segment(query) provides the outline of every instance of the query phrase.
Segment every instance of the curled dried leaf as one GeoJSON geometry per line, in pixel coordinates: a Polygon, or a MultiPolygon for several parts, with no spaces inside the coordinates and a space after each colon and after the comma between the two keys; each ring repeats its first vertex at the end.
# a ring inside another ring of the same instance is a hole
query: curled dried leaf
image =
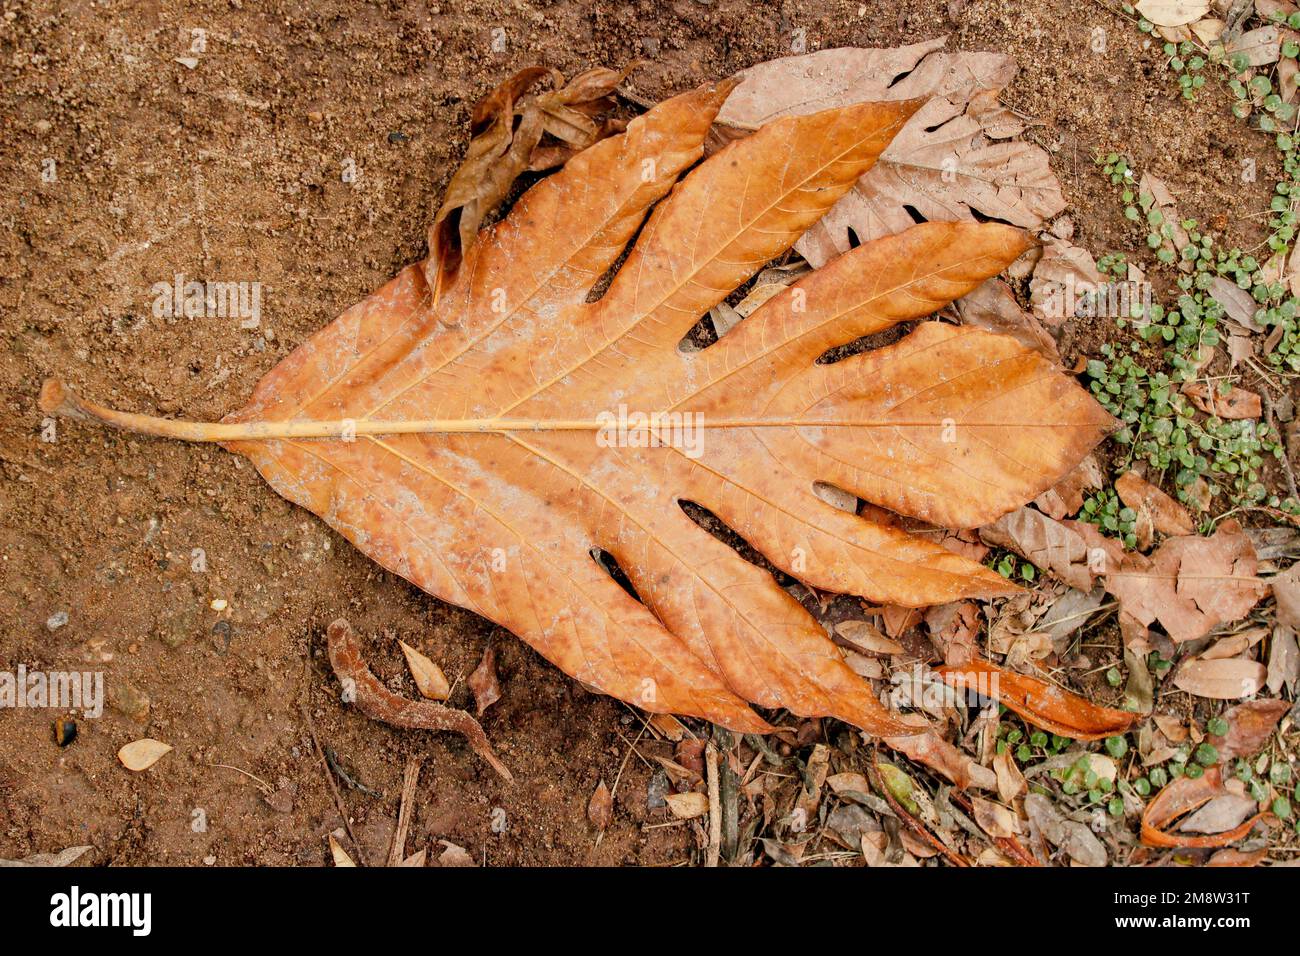
{"type": "Polygon", "coordinates": [[[1124,733],[1131,727],[1137,715],[1095,704],[1056,685],[1037,678],[1009,671],[985,661],[973,661],[965,665],[940,667],[935,671],[949,684],[996,700],[1034,725],[1061,736],[1081,740],[1095,740],[1124,733]]]}
{"type": "Polygon", "coordinates": [[[1245,836],[1257,822],[1272,818],[1267,814],[1257,813],[1238,825],[1219,833],[1198,835],[1174,831],[1172,827],[1181,819],[1217,797],[1231,794],[1223,787],[1221,773],[1218,767],[1210,767],[1198,778],[1182,776],[1169,783],[1146,806],[1141,819],[1141,840],[1145,845],[1160,847],[1222,847],[1245,836]]]}

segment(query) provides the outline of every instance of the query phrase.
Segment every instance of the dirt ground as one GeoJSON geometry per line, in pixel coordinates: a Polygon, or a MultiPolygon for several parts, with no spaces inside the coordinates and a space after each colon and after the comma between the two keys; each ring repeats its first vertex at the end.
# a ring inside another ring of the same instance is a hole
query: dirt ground
{"type": "MultiPolygon", "coordinates": [[[[455,843],[488,864],[685,864],[696,858],[699,830],[647,807],[648,755],[671,756],[671,745],[642,737],[642,721],[621,703],[589,694],[510,635],[381,571],[315,518],[278,498],[246,463],[229,454],[59,421],[56,443],[44,442],[36,396],[43,378],[56,372],[104,404],[211,421],[244,404],[256,381],[313,331],[425,253],[426,227],[467,141],[468,112],[478,97],[520,67],[543,62],[567,73],[644,58],[630,86],[654,100],[788,52],[801,34],[808,47],[897,45],[949,32],[954,48],[1011,52],[1023,68],[1003,101],[1042,122],[1030,135],[1051,150],[1080,244],[1097,254],[1132,242],[1092,155],[1122,149],[1170,184],[1188,216],[1230,210],[1229,238],[1256,241],[1278,159],[1267,142],[1232,119],[1218,90],[1186,105],[1139,33],[1097,4],[1065,0],[880,0],[557,2],[104,2],[2,2],[0,63],[0,666],[103,671],[114,703],[65,749],[53,745],[49,711],[0,711],[0,858],[92,843],[94,864],[326,864],[328,833],[343,825],[311,738],[312,730],[365,788],[341,793],[364,857],[386,857],[407,756],[426,758],[409,849],[455,843]],[[517,783],[507,786],[455,736],[388,729],[341,705],[323,650],[324,625],[342,614],[366,637],[371,666],[395,690],[414,692],[392,635],[433,656],[457,685],[451,703],[470,706],[465,678],[494,640],[504,695],[482,722],[517,783]],[[263,283],[262,327],[244,330],[236,319],[156,319],[151,288],[176,276],[263,283]],[[177,748],[147,774],[126,773],[114,756],[125,742],[149,735],[177,748]],[[616,788],[614,822],[599,841],[586,818],[587,800],[600,780],[616,788]],[[1242,185],[1241,160],[1257,160],[1258,182],[1242,185]],[[1106,30],[1106,53],[1090,45],[1096,27],[1106,30]],[[279,792],[268,803],[253,776],[279,792]],[[207,571],[191,570],[200,547],[207,571]]],[[[1097,346],[1085,336],[1063,348],[1067,362],[1097,346]]]]}

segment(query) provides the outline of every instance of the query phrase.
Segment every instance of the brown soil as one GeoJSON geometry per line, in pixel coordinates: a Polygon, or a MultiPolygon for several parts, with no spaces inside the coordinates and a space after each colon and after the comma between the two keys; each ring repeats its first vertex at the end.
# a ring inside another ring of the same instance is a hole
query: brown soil
{"type": "MultiPolygon", "coordinates": [[[[105,404],[212,420],[242,405],[257,380],[306,336],[424,253],[426,226],[465,144],[469,108],[486,90],[520,67],[542,61],[568,72],[645,57],[633,87],[655,99],[789,51],[794,29],[804,30],[809,50],[839,45],[890,45],[951,32],[953,47],[1012,52],[1023,68],[1004,101],[1042,121],[1032,135],[1052,151],[1080,243],[1096,252],[1136,245],[1091,157],[1119,149],[1169,182],[1188,216],[1228,211],[1231,239],[1256,242],[1277,162],[1267,140],[1232,119],[1218,93],[1184,104],[1160,60],[1131,26],[1092,3],[900,0],[551,2],[382,3],[102,3],[5,0],[0,28],[0,390],[5,414],[0,425],[0,668],[103,670],[114,698],[144,693],[152,703],[143,721],[111,707],[64,750],[52,743],[48,710],[0,714],[0,858],[93,843],[96,864],[319,864],[328,860],[326,834],[342,825],[302,712],[357,780],[383,796],[345,789],[343,798],[366,859],[385,857],[407,755],[426,758],[410,849],[451,841],[492,864],[676,864],[692,860],[700,833],[645,807],[650,755],[672,752],[646,735],[628,757],[643,725],[625,706],[587,693],[515,639],[381,571],[315,518],[286,504],[236,456],[59,421],[57,443],[43,443],[36,397],[42,378],[58,372],[105,404]],[[367,637],[371,665],[392,688],[413,692],[392,634],[426,651],[457,683],[452,704],[470,705],[465,679],[491,638],[498,648],[503,695],[483,724],[518,782],[506,786],[457,737],[384,728],[341,704],[323,652],[324,625],[343,614],[367,637]],[[234,319],[155,319],[150,288],[176,276],[264,283],[263,328],[245,331],[234,319]],[[120,745],[148,735],[177,748],[147,774],[129,774],[114,758],[120,745]],[[613,824],[599,842],[585,817],[592,789],[618,780],[613,824]],[[233,766],[289,793],[272,809],[250,779],[233,766]],[[1241,160],[1257,159],[1258,182],[1242,185],[1241,160]],[[1089,48],[1095,27],[1107,31],[1107,53],[1089,48]],[[194,548],[204,549],[207,573],[190,571],[194,548]],[[206,51],[192,54],[193,29],[206,30],[206,51]],[[493,29],[505,29],[506,52],[493,52],[493,29]],[[347,160],[359,171],[355,184],[340,181],[347,160]],[[65,627],[46,627],[55,612],[67,612],[65,627]],[[52,158],[56,181],[41,178],[52,158]]],[[[1100,328],[1069,342],[1067,361],[1096,349],[1100,328]]]]}

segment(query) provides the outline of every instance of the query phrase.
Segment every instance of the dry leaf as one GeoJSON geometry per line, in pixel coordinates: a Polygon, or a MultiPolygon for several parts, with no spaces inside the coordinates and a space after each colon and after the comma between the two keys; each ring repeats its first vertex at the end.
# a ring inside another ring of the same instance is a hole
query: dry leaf
{"type": "Polygon", "coordinates": [[[860,246],[776,294],[716,344],[688,355],[676,347],[701,315],[792,244],[867,172],[918,106],[915,101],[860,105],[779,119],[697,165],[705,137],[728,83],[669,99],[576,156],[526,192],[434,298],[426,267],[413,266],[306,342],[261,381],[250,405],[216,426],[125,416],[79,401],[55,381],[42,390],[47,407],[177,437],[218,440],[247,457],[278,492],[315,512],[380,564],[432,593],[509,628],[582,683],[652,712],[691,714],[746,733],[770,729],[748,704],[807,716],[834,716],[874,733],[908,733],[836,652],[821,626],[770,576],[692,522],[678,501],[696,501],[783,569],[811,587],[855,594],[877,603],[919,606],[1015,592],[1001,576],[934,543],[832,508],[809,491],[814,480],[830,483],[879,506],[938,525],[974,528],[1055,485],[1113,426],[1113,420],[1076,382],[1009,337],[927,321],[893,345],[824,365],[815,362],[828,348],[932,313],[1007,267],[1029,244],[1024,232],[998,223],[928,223],[860,246]],[[637,240],[602,298],[588,303],[588,294],[635,236],[637,240]],[[637,596],[630,595],[591,555],[594,548],[613,554],[637,596]]]}
{"type": "Polygon", "coordinates": [[[1257,811],[1256,801],[1247,796],[1230,793],[1226,793],[1212,798],[1198,809],[1191,813],[1178,824],[1178,831],[1185,833],[1216,834],[1231,830],[1239,826],[1257,811]]]}
{"type": "Polygon", "coordinates": [[[1053,487],[1033,500],[1033,504],[1041,511],[1058,520],[1074,515],[1082,508],[1086,493],[1095,489],[1100,489],[1105,483],[1103,474],[1095,456],[1091,454],[1083,459],[1078,466],[1053,487]]]}
{"type": "Polygon", "coordinates": [[[1134,553],[1126,554],[1119,562],[1109,561],[1104,581],[1106,589],[1119,600],[1125,613],[1146,627],[1158,621],[1175,643],[1199,638],[1219,624],[1240,619],[1264,596],[1268,587],[1255,577],[1257,563],[1252,545],[1237,523],[1228,519],[1220,523],[1213,537],[1183,536],[1166,539],[1150,558],[1134,553]]]}
{"type": "Polygon", "coordinates": [[[671,812],[676,818],[686,820],[698,818],[708,812],[709,806],[708,798],[705,794],[696,792],[686,792],[688,793],[667,794],[665,798],[671,812]]]}
{"type": "Polygon", "coordinates": [[[1031,824],[1039,830],[1047,841],[1063,850],[1070,858],[1082,865],[1095,867],[1106,866],[1108,858],[1103,845],[1086,825],[1066,818],[1048,798],[1038,793],[1030,793],[1025,798],[1024,805],[1031,824]]]}
{"type": "Polygon", "coordinates": [[[0,867],[10,867],[17,868],[32,867],[51,868],[68,866],[89,851],[95,848],[91,845],[81,845],[66,848],[54,853],[36,853],[19,860],[5,859],[0,859],[0,867]]]}
{"type": "Polygon", "coordinates": [[[1198,778],[1178,777],[1163,788],[1146,806],[1141,820],[1141,840],[1145,845],[1161,847],[1221,847],[1246,835],[1263,814],[1258,814],[1226,831],[1215,834],[1195,836],[1172,831],[1176,821],[1217,797],[1228,795],[1222,784],[1219,767],[1210,767],[1198,778]]]}
{"type": "Polygon", "coordinates": [[[439,701],[446,700],[450,693],[450,686],[441,668],[429,658],[414,648],[399,640],[399,644],[404,654],[418,691],[425,698],[439,701]]]}
{"type": "Polygon", "coordinates": [[[887,737],[883,740],[888,746],[917,762],[934,769],[961,789],[973,787],[989,790],[996,789],[997,778],[994,772],[976,762],[930,729],[924,733],[903,737],[887,737]]]}
{"type": "Polygon", "coordinates": [[[990,836],[996,838],[1011,838],[1017,836],[1021,831],[1019,818],[1007,807],[993,801],[974,796],[971,800],[975,822],[990,836]]]}
{"type": "Polygon", "coordinates": [[[1027,347],[1036,351],[1055,364],[1062,364],[1055,341],[1034,315],[1022,309],[1010,287],[1000,279],[990,279],[956,302],[962,324],[1013,337],[1027,347]]]}
{"type": "Polygon", "coordinates": [[[1181,387],[1181,391],[1188,396],[1194,405],[1208,414],[1225,419],[1258,419],[1262,413],[1262,401],[1259,395],[1233,385],[1226,394],[1221,393],[1217,387],[1200,382],[1188,382],[1181,387]]]}
{"type": "Polygon", "coordinates": [[[1230,728],[1223,736],[1211,735],[1208,740],[1217,749],[1220,761],[1225,762],[1238,757],[1249,757],[1257,753],[1266,745],[1282,716],[1288,712],[1290,705],[1285,701],[1272,699],[1245,702],[1229,709],[1221,715],[1230,728]]]}
{"type": "Polygon", "coordinates": [[[1089,251],[1062,240],[1052,239],[1046,246],[1030,281],[1030,303],[1034,315],[1050,327],[1058,327],[1082,314],[1086,315],[1093,307],[1094,298],[1100,294],[1105,281],[1089,251]]]}
{"type": "Polygon", "coordinates": [[[1172,679],[1173,685],[1187,693],[1206,698],[1228,700],[1252,696],[1264,686],[1267,674],[1265,666],[1255,661],[1238,659],[1213,659],[1209,660],[1193,658],[1185,661],[1179,666],[1172,679]]]}
{"type": "Polygon", "coordinates": [[[1090,552],[1084,538],[1071,527],[1061,523],[1031,507],[1023,507],[980,529],[980,537],[987,543],[1012,550],[1038,567],[1049,572],[1073,587],[1085,592],[1091,590],[1096,571],[1090,569],[1090,552]]]}
{"type": "Polygon", "coordinates": [[[1122,502],[1136,511],[1149,515],[1154,529],[1165,535],[1189,535],[1195,532],[1195,525],[1187,509],[1132,470],[1115,480],[1114,487],[1122,502]]]}
{"type": "Polygon", "coordinates": [[[163,756],[172,750],[172,746],[151,738],[144,738],[127,744],[120,749],[117,755],[120,762],[129,770],[136,772],[147,770],[152,766],[163,756]]]}
{"type": "Polygon", "coordinates": [[[866,621],[847,620],[835,625],[835,633],[863,653],[874,654],[901,654],[905,651],[902,645],[881,634],[879,630],[866,621]]]}
{"type": "Polygon", "coordinates": [[[406,868],[422,868],[426,866],[427,850],[422,849],[406,857],[398,866],[406,868]]]}
{"type": "Polygon", "coordinates": [[[1141,16],[1157,26],[1176,27],[1191,23],[1205,16],[1210,6],[1209,0],[1137,0],[1135,8],[1141,16]]]}
{"type": "Polygon", "coordinates": [[[477,666],[467,679],[467,683],[475,698],[477,715],[481,716],[491,705],[500,699],[501,694],[496,667],[495,649],[490,640],[477,666]]]}
{"type": "Polygon", "coordinates": [[[592,795],[587,806],[587,819],[599,832],[607,829],[612,821],[613,815],[613,797],[602,778],[592,795]]]}
{"type": "Polygon", "coordinates": [[[1300,628],[1300,562],[1287,570],[1270,578],[1268,582],[1275,598],[1277,619],[1278,623],[1293,629],[1300,628]]]}
{"type": "Polygon", "coordinates": [[[476,865],[471,855],[466,849],[447,840],[438,840],[444,848],[439,857],[439,865],[445,867],[472,867],[476,865]]]}
{"type": "Polygon", "coordinates": [[[996,700],[1034,725],[1061,736],[1079,740],[1094,740],[1125,733],[1138,715],[1097,705],[1054,684],[998,667],[986,661],[973,661],[958,667],[942,667],[935,670],[946,683],[996,700]]]}
{"type": "Polygon", "coordinates": [[[356,864],[331,832],[328,838],[329,847],[334,865],[337,867],[356,867],[356,864]]]}
{"type": "Polygon", "coordinates": [[[1300,680],[1300,649],[1293,629],[1284,625],[1278,625],[1273,632],[1267,668],[1267,685],[1271,693],[1279,693],[1284,686],[1294,693],[1297,684],[1300,680]]]}
{"type": "Polygon", "coordinates": [[[911,209],[928,221],[995,219],[1025,227],[1037,227],[1066,207],[1065,200],[1043,149],[1028,143],[1006,139],[1020,130],[1020,121],[996,104],[996,94],[1013,79],[1017,67],[1008,55],[976,52],[942,52],[945,37],[893,49],[838,48],[761,63],[740,73],[741,83],[719,116],[720,126],[748,129],[782,116],[803,115],[858,103],[930,98],[884,153],[880,162],[796,244],[797,251],[816,267],[853,246],[849,230],[862,243],[906,228],[914,222],[911,209]]]}
{"type": "Polygon", "coordinates": [[[1225,44],[1225,53],[1228,58],[1243,58],[1247,66],[1252,67],[1264,66],[1278,61],[1281,55],[1282,36],[1279,26],[1274,23],[1245,32],[1235,39],[1225,44]]]}
{"type": "Polygon", "coordinates": [[[1000,799],[1005,803],[1011,804],[1019,797],[1028,792],[1028,784],[1013,757],[1010,749],[994,756],[994,769],[997,779],[997,788],[1000,799]]]}

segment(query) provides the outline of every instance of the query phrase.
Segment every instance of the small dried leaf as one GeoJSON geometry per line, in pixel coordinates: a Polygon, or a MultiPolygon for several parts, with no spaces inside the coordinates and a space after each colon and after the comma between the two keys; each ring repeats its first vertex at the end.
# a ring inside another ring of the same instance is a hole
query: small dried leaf
{"type": "Polygon", "coordinates": [[[475,698],[477,715],[481,717],[485,710],[502,697],[497,673],[495,648],[490,642],[485,649],[479,664],[467,679],[467,683],[475,698]]]}
{"type": "Polygon", "coordinates": [[[609,827],[613,817],[613,802],[612,795],[602,778],[592,794],[587,807],[587,816],[590,823],[599,831],[603,831],[609,827]]]}
{"type": "Polygon", "coordinates": [[[1133,471],[1129,471],[1116,480],[1114,486],[1123,503],[1136,511],[1149,514],[1155,530],[1167,535],[1189,535],[1195,532],[1195,523],[1186,508],[1133,471]]]}
{"type": "Polygon", "coordinates": [[[709,800],[705,794],[696,792],[686,792],[688,793],[667,794],[665,798],[671,812],[677,819],[688,820],[698,818],[709,811],[709,800]]]}
{"type": "Polygon", "coordinates": [[[331,832],[328,839],[333,862],[336,867],[356,867],[356,864],[350,856],[341,845],[331,832]]]}
{"type": "Polygon", "coordinates": [[[428,657],[404,642],[399,641],[418,691],[425,698],[439,701],[446,700],[450,694],[450,686],[441,668],[428,657]]]}
{"type": "Polygon", "coordinates": [[[1208,414],[1225,419],[1258,419],[1262,413],[1262,401],[1260,395],[1233,385],[1225,395],[1216,388],[1201,382],[1191,382],[1182,385],[1182,392],[1187,395],[1195,406],[1208,414]]]}
{"type": "Polygon", "coordinates": [[[1239,757],[1249,757],[1260,751],[1267,743],[1282,716],[1288,712],[1290,705],[1285,701],[1273,699],[1247,701],[1229,709],[1221,716],[1230,727],[1224,736],[1211,735],[1208,740],[1217,749],[1220,761],[1227,761],[1239,757]]]}
{"type": "Polygon", "coordinates": [[[151,738],[144,738],[127,744],[120,749],[117,756],[120,762],[129,770],[137,772],[146,770],[156,763],[160,758],[172,750],[172,746],[151,738]]]}
{"type": "Polygon", "coordinates": [[[1134,7],[1141,16],[1157,26],[1176,27],[1191,23],[1204,17],[1209,10],[1210,4],[1209,0],[1138,0],[1134,7]]]}

